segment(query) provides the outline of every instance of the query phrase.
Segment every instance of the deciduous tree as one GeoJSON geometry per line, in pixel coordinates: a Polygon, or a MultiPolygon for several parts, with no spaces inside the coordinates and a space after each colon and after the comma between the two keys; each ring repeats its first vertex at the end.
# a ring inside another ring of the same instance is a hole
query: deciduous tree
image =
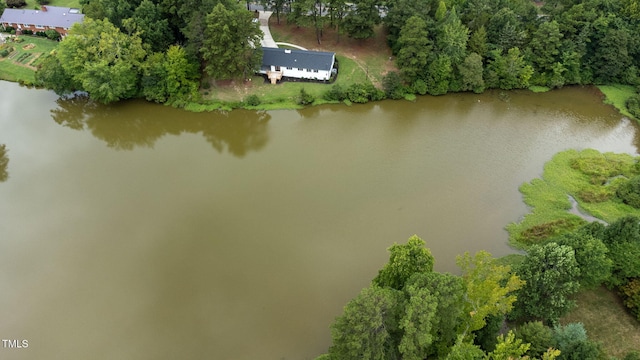
{"type": "Polygon", "coordinates": [[[138,93],[140,65],[146,54],[139,37],[134,34],[127,36],[107,20],[94,20],[90,18],[86,18],[83,23],[74,23],[66,39],[59,44],[57,56],[59,61],[66,73],[70,75],[75,83],[80,84],[82,90],[87,91],[92,99],[105,103],[112,102],[133,97],[138,93]]]}
{"type": "Polygon", "coordinates": [[[386,360],[392,358],[398,351],[393,344],[392,334],[397,328],[397,294],[395,290],[373,285],[362,290],[360,294],[346,305],[343,314],[337,318],[331,329],[333,343],[329,350],[329,354],[332,359],[355,360],[386,360]]]}
{"type": "Polygon", "coordinates": [[[560,317],[565,315],[576,303],[568,298],[579,289],[579,280],[580,270],[575,258],[574,250],[570,247],[554,243],[550,243],[543,246],[535,245],[530,248],[524,261],[517,267],[516,272],[525,283],[523,287],[517,292],[517,299],[511,316],[518,319],[539,319],[548,324],[556,324],[560,317]]]}
{"type": "Polygon", "coordinates": [[[205,37],[203,41],[203,46],[200,50],[206,63],[205,71],[210,76],[216,79],[228,79],[245,77],[259,67],[262,55],[260,48],[260,41],[264,35],[257,24],[252,21],[253,17],[251,13],[239,8],[226,9],[223,4],[218,4],[206,18],[205,37]]]}
{"type": "Polygon", "coordinates": [[[402,290],[407,282],[414,274],[419,273],[431,272],[433,269],[434,259],[429,249],[425,247],[425,241],[415,235],[408,239],[407,244],[394,244],[388,250],[390,254],[389,262],[380,270],[378,274],[373,280],[373,284],[380,287],[402,290]]]}

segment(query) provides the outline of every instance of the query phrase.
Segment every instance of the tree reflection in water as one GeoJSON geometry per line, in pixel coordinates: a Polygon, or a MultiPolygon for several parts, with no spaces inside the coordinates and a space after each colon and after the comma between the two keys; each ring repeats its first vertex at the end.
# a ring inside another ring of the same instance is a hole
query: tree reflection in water
{"type": "Polygon", "coordinates": [[[9,160],[7,152],[6,145],[2,144],[0,144],[0,182],[3,182],[7,180],[9,176],[8,171],[8,166],[9,160]]]}
{"type": "Polygon", "coordinates": [[[54,121],[63,126],[78,130],[90,130],[95,137],[105,142],[108,146],[117,150],[132,150],[136,147],[147,147],[152,148],[158,139],[168,134],[179,135],[183,133],[196,134],[200,133],[210,145],[220,153],[227,151],[237,157],[244,157],[248,152],[260,150],[268,141],[267,124],[271,117],[267,112],[238,110],[227,112],[190,113],[186,111],[139,101],[130,101],[109,105],[105,105],[94,102],[85,97],[78,96],[71,98],[61,98],[57,100],[58,107],[51,110],[54,121]]]}

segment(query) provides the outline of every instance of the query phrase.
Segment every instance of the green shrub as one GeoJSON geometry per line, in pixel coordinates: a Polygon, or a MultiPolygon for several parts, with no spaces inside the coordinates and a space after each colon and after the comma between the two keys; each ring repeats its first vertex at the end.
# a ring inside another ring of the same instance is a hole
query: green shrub
{"type": "Polygon", "coordinates": [[[398,72],[392,71],[383,76],[382,80],[383,86],[384,91],[387,98],[394,99],[402,99],[406,92],[404,85],[400,76],[398,72]]]}
{"type": "Polygon", "coordinates": [[[626,204],[638,209],[640,209],[640,176],[636,176],[631,179],[625,183],[619,186],[616,192],[616,196],[622,200],[626,204]]]}
{"type": "Polygon", "coordinates": [[[622,359],[625,360],[640,360],[640,352],[634,350],[626,354],[626,356],[622,359]]]}
{"type": "Polygon", "coordinates": [[[0,51],[0,57],[2,57],[3,58],[8,56],[9,55],[9,51],[6,49],[4,49],[0,51]]]}
{"type": "Polygon", "coordinates": [[[48,0],[37,0],[38,4],[42,5],[46,5],[50,3],[50,1],[48,0]]]}
{"type": "Polygon", "coordinates": [[[252,106],[256,106],[260,105],[261,101],[259,97],[255,94],[254,94],[247,96],[244,101],[247,105],[252,106]]]}
{"type": "Polygon", "coordinates": [[[627,109],[634,117],[639,118],[640,118],[640,94],[632,96],[626,100],[625,104],[627,109]]]}
{"type": "Polygon", "coordinates": [[[49,29],[45,31],[45,36],[51,40],[56,40],[56,41],[61,39],[61,35],[56,31],[51,29],[49,29]]]}
{"type": "Polygon", "coordinates": [[[540,321],[535,321],[531,322],[527,322],[516,329],[515,334],[516,338],[522,339],[524,343],[530,343],[530,349],[525,353],[533,358],[539,358],[551,347],[553,347],[553,332],[550,328],[546,326],[540,321]]]}
{"type": "Polygon", "coordinates": [[[26,1],[24,0],[6,0],[7,7],[12,8],[20,8],[26,6],[26,1]]]}
{"type": "Polygon", "coordinates": [[[313,103],[315,99],[313,95],[306,92],[304,88],[300,88],[300,93],[298,97],[297,102],[299,105],[308,105],[313,103]]]}
{"type": "Polygon", "coordinates": [[[346,92],[347,97],[351,102],[356,103],[366,103],[369,101],[376,101],[381,100],[385,98],[385,93],[381,90],[376,88],[373,84],[369,83],[356,83],[349,86],[346,92]]]}
{"type": "Polygon", "coordinates": [[[619,288],[623,297],[623,301],[625,306],[631,310],[638,320],[640,320],[640,278],[635,278],[619,288]]]}
{"type": "Polygon", "coordinates": [[[323,99],[329,101],[342,101],[346,99],[347,97],[346,93],[342,86],[338,84],[335,84],[327,91],[323,94],[323,99]]]}
{"type": "Polygon", "coordinates": [[[28,29],[24,29],[23,31],[22,29],[22,34],[25,35],[32,35],[33,33],[33,31],[28,29]]]}

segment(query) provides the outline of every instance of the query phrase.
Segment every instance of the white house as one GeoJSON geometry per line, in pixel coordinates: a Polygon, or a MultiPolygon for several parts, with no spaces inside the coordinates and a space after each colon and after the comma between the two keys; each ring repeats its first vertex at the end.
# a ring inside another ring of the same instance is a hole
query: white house
{"type": "Polygon", "coordinates": [[[273,84],[284,77],[289,78],[328,81],[333,73],[337,71],[334,67],[335,65],[335,53],[315,51],[275,48],[267,48],[263,47],[263,56],[262,65],[259,73],[267,76],[273,84]]]}

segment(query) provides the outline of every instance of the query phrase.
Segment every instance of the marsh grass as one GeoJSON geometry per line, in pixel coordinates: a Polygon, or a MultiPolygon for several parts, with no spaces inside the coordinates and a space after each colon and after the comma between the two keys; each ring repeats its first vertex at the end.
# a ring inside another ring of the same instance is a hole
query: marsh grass
{"type": "Polygon", "coordinates": [[[545,164],[542,178],[533,179],[531,182],[523,184],[520,188],[524,201],[533,210],[517,223],[511,223],[506,227],[510,235],[511,244],[522,249],[550,237],[574,230],[586,222],[582,218],[569,212],[572,206],[569,196],[575,199],[581,211],[610,223],[623,216],[631,214],[640,215],[640,210],[622,203],[615,195],[616,188],[627,179],[639,174],[635,158],[627,154],[602,153],[590,149],[582,151],[568,150],[557,154],[545,164]]]}
{"type": "Polygon", "coordinates": [[[601,342],[607,354],[621,359],[631,350],[640,351],[640,324],[626,309],[617,295],[603,286],[595,289],[582,291],[574,296],[578,306],[561,320],[562,324],[577,322],[583,323],[590,339],[601,342]]]}
{"type": "Polygon", "coordinates": [[[626,100],[633,95],[637,93],[636,89],[632,86],[628,85],[598,85],[599,90],[604,94],[605,98],[604,102],[613,106],[622,114],[632,119],[640,120],[636,118],[630,113],[628,111],[626,107],[626,100]]]}

